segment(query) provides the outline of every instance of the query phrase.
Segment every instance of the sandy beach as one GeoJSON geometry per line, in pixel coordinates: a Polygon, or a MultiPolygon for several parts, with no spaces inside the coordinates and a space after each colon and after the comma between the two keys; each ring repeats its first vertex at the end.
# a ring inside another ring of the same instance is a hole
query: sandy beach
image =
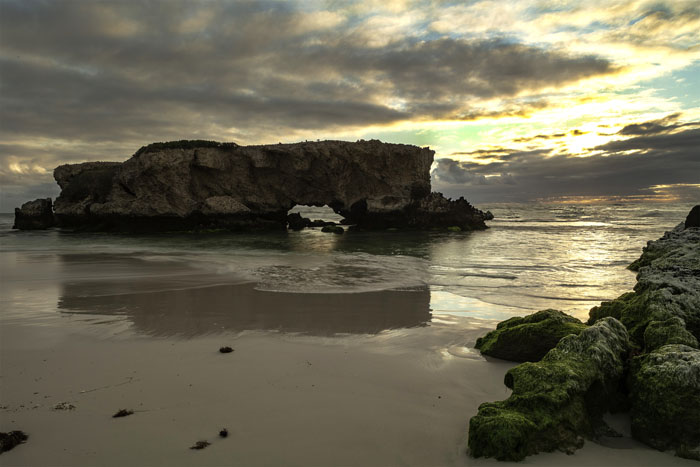
{"type": "MultiPolygon", "coordinates": [[[[176,280],[158,274],[140,281],[107,280],[95,281],[78,274],[64,280],[4,281],[4,310],[0,343],[2,379],[0,431],[23,430],[30,440],[0,457],[3,466],[244,465],[418,465],[497,465],[496,460],[468,458],[466,451],[467,423],[482,402],[506,398],[509,392],[501,380],[513,363],[483,358],[473,347],[476,338],[495,326],[495,321],[473,319],[430,311],[428,290],[387,291],[362,294],[294,294],[257,291],[251,284],[221,284],[210,287],[181,285],[197,283],[202,277],[186,277],[183,272],[176,280]],[[21,296],[31,297],[34,289],[35,310],[22,316],[9,312],[13,301],[21,296]],[[111,418],[121,408],[135,411],[125,418],[111,418]],[[190,450],[198,440],[212,443],[204,450],[190,450]],[[75,406],[69,410],[55,410],[61,402],[75,406]],[[233,353],[220,354],[219,347],[229,345],[233,353]],[[217,436],[222,427],[228,429],[228,438],[217,436]],[[53,299],[54,309],[45,308],[53,299]]],[[[559,452],[528,457],[525,465],[697,465],[689,461],[658,452],[625,437],[590,443],[571,457],[559,452]]]]}

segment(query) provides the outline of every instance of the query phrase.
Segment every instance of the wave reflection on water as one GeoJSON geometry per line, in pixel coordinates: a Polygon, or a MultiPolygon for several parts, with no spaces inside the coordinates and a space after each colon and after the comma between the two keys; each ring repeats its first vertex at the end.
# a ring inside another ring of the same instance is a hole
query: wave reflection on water
{"type": "MultiPolygon", "coordinates": [[[[247,284],[257,293],[308,294],[341,294],[395,290],[425,290],[419,301],[413,294],[400,307],[407,308],[411,299],[421,303],[409,324],[387,315],[367,327],[369,333],[388,327],[420,325],[429,320],[430,311],[490,319],[501,319],[546,308],[557,308],[584,318],[591,307],[631,289],[635,275],[624,268],[640,254],[643,246],[683,220],[690,205],[650,205],[637,204],[600,206],[518,205],[485,206],[497,216],[486,231],[457,233],[437,232],[348,232],[343,235],[325,234],[314,228],[298,232],[130,235],[49,231],[21,232],[11,231],[12,216],[0,215],[0,251],[4,314],[25,315],[32,309],[45,309],[53,301],[53,311],[100,309],[99,301],[112,297],[247,284]]],[[[111,313],[127,315],[140,306],[123,298],[123,307],[110,306],[111,313]]],[[[338,329],[352,328],[344,316],[338,329]]],[[[283,318],[267,315],[268,322],[279,322],[283,318]]],[[[234,326],[250,328],[255,320],[234,326]]],[[[182,292],[171,294],[183,300],[182,292]]],[[[369,307],[366,303],[358,304],[358,309],[369,307]]],[[[371,313],[381,314],[376,306],[371,313]]]]}

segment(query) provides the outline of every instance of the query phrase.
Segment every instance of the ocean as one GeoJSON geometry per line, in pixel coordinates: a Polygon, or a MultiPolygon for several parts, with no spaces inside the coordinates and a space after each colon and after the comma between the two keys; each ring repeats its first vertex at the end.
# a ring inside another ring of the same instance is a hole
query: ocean
{"type": "MultiPolygon", "coordinates": [[[[553,307],[585,320],[589,309],[603,300],[612,299],[634,287],[635,275],[625,267],[639,256],[644,245],[684,220],[690,204],[634,204],[594,205],[524,204],[498,204],[478,206],[495,214],[488,230],[471,232],[413,232],[409,231],[347,232],[343,235],[322,233],[319,228],[293,232],[241,233],[182,233],[138,235],[11,230],[13,215],[0,214],[0,271],[2,279],[3,320],[50,320],[62,315],[98,322],[124,320],[128,326],[130,294],[189,290],[229,284],[247,284],[257,291],[269,293],[329,295],[324,307],[331,308],[335,300],[351,299],[352,294],[392,290],[421,292],[415,295],[428,309],[424,319],[412,323],[426,325],[436,314],[500,320],[553,307]]],[[[336,221],[340,218],[327,208],[296,207],[304,216],[336,221]]],[[[205,332],[217,332],[216,321],[196,323],[205,332]]],[[[168,309],[160,309],[161,316],[167,318],[168,309]]],[[[254,327],[254,319],[245,328],[254,327]]]]}

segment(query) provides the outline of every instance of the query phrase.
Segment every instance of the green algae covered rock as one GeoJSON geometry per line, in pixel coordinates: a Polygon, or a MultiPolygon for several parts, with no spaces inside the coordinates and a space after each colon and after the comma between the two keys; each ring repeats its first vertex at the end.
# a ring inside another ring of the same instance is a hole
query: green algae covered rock
{"type": "MultiPolygon", "coordinates": [[[[654,303],[662,303],[664,299],[661,292],[656,290],[646,290],[640,293],[632,292],[623,294],[615,300],[603,302],[598,306],[594,307],[590,310],[588,324],[593,324],[600,319],[606,317],[612,317],[622,322],[628,330],[631,340],[640,348],[644,347],[644,333],[647,326],[654,318],[651,314],[650,309],[654,303]]],[[[670,316],[663,315],[659,318],[669,318],[670,316]]]]}
{"type": "Polygon", "coordinates": [[[645,351],[650,352],[663,346],[673,344],[683,344],[694,348],[698,348],[698,340],[686,329],[684,321],[677,317],[672,317],[664,321],[650,321],[644,332],[645,351]]]}
{"type": "Polygon", "coordinates": [[[630,265],[630,269],[638,270],[637,281],[633,292],[624,294],[612,301],[603,303],[599,306],[591,309],[588,324],[592,324],[603,317],[610,316],[617,318],[627,327],[631,338],[638,348],[648,350],[660,347],[664,342],[658,340],[660,336],[656,330],[646,334],[647,327],[653,322],[681,323],[685,330],[694,337],[694,341],[683,332],[684,337],[679,337],[677,332],[673,332],[673,327],[667,330],[670,341],[665,343],[683,343],[695,347],[700,336],[700,227],[686,228],[681,224],[673,230],[665,233],[662,238],[648,243],[639,259],[630,265]],[[647,335],[653,340],[648,343],[644,342],[647,335]],[[668,321],[675,318],[682,321],[668,321]]]}
{"type": "Polygon", "coordinates": [[[531,361],[538,361],[548,352],[565,336],[572,334],[578,334],[587,327],[577,319],[558,310],[546,309],[524,317],[517,317],[511,318],[498,324],[496,330],[490,332],[482,338],[477,339],[475,347],[483,354],[507,360],[520,362],[531,361]]]}
{"type": "Polygon", "coordinates": [[[700,460],[700,350],[681,344],[665,345],[653,352],[634,358],[631,365],[628,384],[630,388],[632,433],[635,438],[659,450],[675,449],[678,456],[700,460]]]}
{"type": "Polygon", "coordinates": [[[541,361],[524,363],[512,369],[506,375],[504,384],[513,390],[510,397],[503,401],[485,403],[480,406],[477,415],[470,419],[468,442],[471,455],[475,457],[494,457],[499,460],[518,461],[537,452],[559,450],[570,452],[583,446],[583,437],[592,435],[597,423],[601,423],[602,415],[613,400],[623,374],[623,363],[628,350],[628,335],[623,325],[615,319],[608,317],[600,320],[594,325],[583,330],[577,335],[569,335],[561,339],[557,346],[546,354],[541,361]]]}

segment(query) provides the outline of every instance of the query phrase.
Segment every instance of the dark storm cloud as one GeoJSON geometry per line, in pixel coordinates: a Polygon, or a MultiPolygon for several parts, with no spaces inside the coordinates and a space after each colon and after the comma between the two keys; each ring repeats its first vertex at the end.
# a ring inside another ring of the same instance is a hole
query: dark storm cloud
{"type": "Polygon", "coordinates": [[[495,176],[491,176],[487,178],[484,174],[478,173],[478,164],[459,162],[455,160],[447,158],[442,158],[437,160],[437,166],[433,173],[434,176],[444,183],[451,184],[484,185],[515,184],[514,178],[509,173],[500,173],[495,176]]]}
{"type": "MultiPolygon", "coordinates": [[[[700,185],[700,160],[698,149],[700,145],[700,130],[692,129],[673,134],[639,137],[609,143],[595,149],[605,152],[587,157],[572,157],[564,155],[554,155],[546,150],[526,151],[504,148],[478,152],[478,158],[492,161],[484,164],[446,159],[439,159],[433,174],[435,188],[452,195],[466,195],[475,202],[492,201],[522,201],[539,198],[570,196],[632,196],[649,195],[651,187],[661,185],[700,185]],[[630,154],[620,154],[627,150],[637,150],[630,154]]],[[[697,195],[698,189],[691,186],[684,192],[697,195]]]]}
{"type": "MultiPolygon", "coordinates": [[[[35,135],[92,140],[129,140],[142,142],[210,133],[233,127],[253,138],[275,139],[274,135],[286,129],[328,129],[357,125],[382,124],[409,119],[452,118],[474,119],[484,117],[489,112],[469,110],[464,104],[469,98],[510,98],[521,93],[616,71],[612,63],[594,56],[569,56],[553,51],[500,40],[472,41],[445,38],[430,40],[402,36],[380,48],[367,44],[367,35],[345,19],[311,15],[295,10],[292,3],[268,2],[162,2],[134,3],[5,1],[0,15],[2,132],[14,135],[35,135]]],[[[514,115],[532,110],[534,103],[503,110],[514,115]]]]}
{"type": "Polygon", "coordinates": [[[557,133],[555,134],[539,134],[532,137],[523,137],[512,140],[515,142],[524,142],[533,141],[539,139],[545,140],[561,138],[565,137],[567,133],[557,133]]]}
{"type": "MultiPolygon", "coordinates": [[[[629,151],[655,151],[660,154],[669,153],[676,153],[686,151],[692,154],[698,159],[700,155],[700,129],[689,129],[678,133],[666,134],[657,134],[649,136],[640,136],[624,140],[613,141],[596,147],[594,149],[613,153],[629,151]]],[[[697,127],[697,123],[692,125],[697,127]]]]}
{"type": "Polygon", "coordinates": [[[675,123],[681,114],[679,113],[674,113],[661,119],[635,124],[631,124],[624,127],[617,134],[626,135],[647,135],[667,132],[682,126],[675,123]]]}

